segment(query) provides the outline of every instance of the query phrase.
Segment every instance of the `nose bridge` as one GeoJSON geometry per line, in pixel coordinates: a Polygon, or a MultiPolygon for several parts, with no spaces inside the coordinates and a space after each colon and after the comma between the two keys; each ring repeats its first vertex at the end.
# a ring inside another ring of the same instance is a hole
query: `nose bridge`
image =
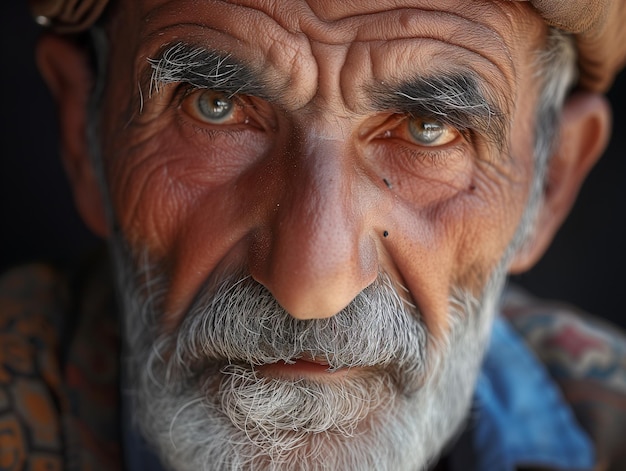
{"type": "Polygon", "coordinates": [[[291,145],[282,164],[286,166],[284,186],[266,231],[268,239],[261,250],[256,250],[253,276],[270,290],[282,306],[295,318],[305,319],[333,316],[349,303],[358,293],[375,279],[377,272],[377,261],[375,245],[369,234],[366,214],[364,214],[362,187],[350,143],[338,130],[308,126],[310,131],[291,145]]]}

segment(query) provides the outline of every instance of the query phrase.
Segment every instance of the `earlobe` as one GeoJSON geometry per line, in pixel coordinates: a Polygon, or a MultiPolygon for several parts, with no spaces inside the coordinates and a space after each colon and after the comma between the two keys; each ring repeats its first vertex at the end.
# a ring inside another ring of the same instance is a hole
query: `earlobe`
{"type": "Polygon", "coordinates": [[[607,101],[602,95],[581,91],[574,94],[566,101],[561,118],[558,142],[548,166],[548,174],[545,182],[541,207],[538,213],[535,227],[533,232],[514,257],[509,267],[509,272],[513,274],[524,272],[532,267],[541,257],[547,249],[572,207],[582,184],[591,169],[602,154],[607,144],[611,128],[610,109],[607,101]]]}
{"type": "Polygon", "coordinates": [[[93,232],[102,237],[107,237],[108,231],[102,196],[92,164],[86,135],[87,115],[87,107],[93,79],[86,56],[80,48],[70,41],[53,35],[43,35],[37,44],[37,65],[55,100],[58,108],[61,148],[63,163],[71,185],[76,206],[85,223],[93,232]]]}

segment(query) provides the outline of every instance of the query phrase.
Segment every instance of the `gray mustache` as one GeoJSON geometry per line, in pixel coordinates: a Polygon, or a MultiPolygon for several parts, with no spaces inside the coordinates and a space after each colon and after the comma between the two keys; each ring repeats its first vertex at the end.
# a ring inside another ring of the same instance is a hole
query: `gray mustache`
{"type": "Polygon", "coordinates": [[[364,290],[344,309],[331,318],[304,320],[295,319],[282,308],[266,288],[249,277],[232,277],[221,284],[214,292],[200,296],[188,311],[177,333],[171,359],[188,371],[201,370],[212,364],[242,364],[250,367],[282,361],[289,363],[301,357],[312,358],[328,363],[330,369],[361,367],[380,367],[400,375],[419,375],[424,368],[427,337],[427,332],[417,310],[409,306],[399,295],[386,275],[381,274],[375,282],[364,290]]]}

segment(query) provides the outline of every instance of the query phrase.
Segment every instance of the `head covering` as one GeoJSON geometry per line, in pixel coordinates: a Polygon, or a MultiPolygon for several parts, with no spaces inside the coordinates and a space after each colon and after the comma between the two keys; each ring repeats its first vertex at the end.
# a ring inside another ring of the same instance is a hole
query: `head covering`
{"type": "Polygon", "coordinates": [[[583,88],[593,91],[604,92],[610,87],[616,75],[626,64],[626,1],[622,0],[531,0],[531,3],[549,25],[575,35],[576,43],[579,57],[580,81],[579,85],[583,88]]]}
{"type": "Polygon", "coordinates": [[[55,31],[61,33],[74,33],[83,31],[87,29],[96,21],[103,11],[109,0],[28,0],[36,22],[43,26],[50,27],[55,31]]]}
{"type": "MultiPolygon", "coordinates": [[[[529,0],[549,25],[575,35],[579,55],[580,87],[595,92],[606,92],[611,85],[616,75],[626,63],[626,0],[529,0]]],[[[36,21],[43,26],[47,26],[60,33],[76,33],[88,29],[102,13],[109,0],[29,0],[30,6],[36,21]]],[[[528,1],[526,0],[509,0],[513,1],[528,1]]]]}

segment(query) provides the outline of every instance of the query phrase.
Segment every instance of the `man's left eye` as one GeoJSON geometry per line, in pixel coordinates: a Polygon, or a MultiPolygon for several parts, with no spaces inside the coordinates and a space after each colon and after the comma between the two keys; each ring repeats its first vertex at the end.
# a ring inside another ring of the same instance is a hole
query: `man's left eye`
{"type": "Polygon", "coordinates": [[[445,124],[435,120],[427,119],[417,117],[407,119],[407,127],[409,136],[416,144],[429,147],[442,146],[455,140],[459,134],[455,129],[445,124]]]}
{"type": "Polygon", "coordinates": [[[204,123],[217,125],[246,123],[246,116],[241,105],[236,98],[230,96],[223,92],[212,90],[205,90],[193,94],[185,99],[183,103],[183,109],[194,118],[204,123]]]}

